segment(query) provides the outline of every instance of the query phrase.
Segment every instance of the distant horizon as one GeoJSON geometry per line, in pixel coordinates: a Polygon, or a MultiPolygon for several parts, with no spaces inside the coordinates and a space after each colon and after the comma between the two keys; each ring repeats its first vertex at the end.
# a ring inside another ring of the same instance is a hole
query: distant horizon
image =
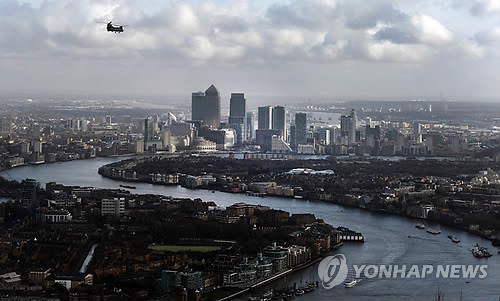
{"type": "MultiPolygon", "coordinates": [[[[321,103],[368,102],[412,102],[416,101],[429,102],[483,102],[487,103],[496,102],[500,102],[500,97],[450,96],[443,95],[423,96],[389,96],[387,97],[343,96],[338,97],[330,95],[292,95],[278,94],[274,95],[258,94],[253,94],[238,90],[236,91],[227,92],[215,85],[220,91],[225,91],[221,93],[220,94],[223,101],[229,101],[231,93],[244,93],[248,101],[266,101],[273,100],[273,104],[276,103],[286,101],[284,104],[294,104],[293,101],[310,101],[314,103],[321,103]]],[[[3,91],[0,95],[0,101],[17,100],[29,100],[48,101],[53,100],[57,101],[66,100],[106,100],[129,101],[166,101],[172,104],[179,102],[184,102],[191,99],[191,93],[198,91],[190,91],[185,94],[153,94],[111,93],[88,93],[44,92],[9,92],[3,91]]],[[[204,89],[199,90],[204,91],[204,89]]]]}

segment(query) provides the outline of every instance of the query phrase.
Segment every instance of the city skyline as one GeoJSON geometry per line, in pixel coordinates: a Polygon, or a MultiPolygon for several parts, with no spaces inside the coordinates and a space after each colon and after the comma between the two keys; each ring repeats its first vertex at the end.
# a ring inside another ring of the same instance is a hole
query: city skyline
{"type": "Polygon", "coordinates": [[[0,32],[4,39],[0,40],[0,88],[7,94],[35,98],[39,95],[88,95],[163,96],[166,103],[174,100],[166,96],[183,96],[185,91],[193,91],[212,82],[235,91],[244,91],[248,95],[310,97],[321,97],[329,101],[340,99],[416,99],[421,98],[469,100],[498,100],[499,62],[498,44],[500,32],[497,16],[500,6],[495,0],[461,1],[409,1],[403,0],[286,2],[282,1],[198,1],[151,3],[143,1],[127,2],[90,0],[82,2],[68,1],[1,1],[0,8],[3,16],[0,32]],[[108,33],[100,22],[109,20],[129,26],[120,34],[108,33]]]}

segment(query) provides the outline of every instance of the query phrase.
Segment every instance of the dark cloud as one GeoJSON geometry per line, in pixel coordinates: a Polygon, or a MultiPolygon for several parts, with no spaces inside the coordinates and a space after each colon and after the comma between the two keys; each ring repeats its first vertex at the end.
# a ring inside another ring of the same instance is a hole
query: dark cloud
{"type": "MultiPolygon", "coordinates": [[[[71,67],[77,79],[96,76],[103,70],[103,74],[121,74],[126,70],[143,75],[154,74],[161,75],[160,70],[173,68],[180,77],[188,78],[203,66],[212,66],[214,76],[226,69],[229,75],[235,69],[254,71],[255,77],[261,71],[274,75],[288,65],[306,65],[337,66],[349,62],[367,66],[377,62],[420,64],[430,62],[440,53],[446,53],[462,59],[470,53],[481,58],[483,47],[493,48],[495,35],[479,33],[473,38],[460,41],[441,24],[437,17],[409,13],[396,6],[401,0],[294,0],[288,3],[272,4],[259,16],[245,5],[245,0],[235,1],[225,5],[193,5],[183,1],[173,1],[157,10],[144,10],[136,0],[46,0],[37,8],[11,0],[0,0],[0,65],[12,69],[0,68],[0,79],[9,78],[8,84],[15,78],[23,78],[22,74],[13,75],[26,69],[41,75],[31,80],[49,81],[53,77],[65,82],[58,74],[65,74],[71,67]],[[105,25],[95,23],[109,20],[130,25],[123,34],[107,33],[105,25]],[[465,47],[469,51],[458,51],[465,47]]],[[[124,80],[124,85],[134,83],[124,80]]],[[[327,72],[317,76],[329,76],[327,72]]],[[[303,72],[297,67],[297,74],[303,72]]],[[[206,75],[211,74],[207,67],[206,75]]],[[[78,84],[71,82],[70,87],[78,84]]]]}
{"type": "Polygon", "coordinates": [[[415,44],[419,42],[419,40],[415,32],[407,29],[408,28],[400,28],[389,27],[380,29],[374,36],[374,39],[382,41],[389,41],[393,43],[400,44],[415,44]]]}
{"type": "Polygon", "coordinates": [[[347,27],[357,30],[375,27],[379,22],[387,24],[398,24],[407,20],[408,16],[399,10],[394,8],[392,4],[386,3],[379,4],[377,1],[362,1],[354,0],[352,1],[347,1],[343,9],[343,14],[347,27]]]}

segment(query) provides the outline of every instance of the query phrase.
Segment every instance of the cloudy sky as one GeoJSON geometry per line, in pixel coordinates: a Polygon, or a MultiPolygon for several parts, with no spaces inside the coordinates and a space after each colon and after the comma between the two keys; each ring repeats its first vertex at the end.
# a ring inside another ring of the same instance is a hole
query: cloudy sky
{"type": "Polygon", "coordinates": [[[241,90],[249,95],[316,97],[335,100],[356,98],[385,99],[439,98],[440,92],[445,98],[466,99],[499,99],[500,67],[499,61],[500,39],[500,0],[238,0],[194,1],[156,0],[0,0],[0,91],[13,94],[64,93],[100,95],[189,95],[193,91],[204,89],[213,83],[224,93],[241,90]],[[122,34],[107,33],[101,21],[109,21],[128,25],[122,34]]]}

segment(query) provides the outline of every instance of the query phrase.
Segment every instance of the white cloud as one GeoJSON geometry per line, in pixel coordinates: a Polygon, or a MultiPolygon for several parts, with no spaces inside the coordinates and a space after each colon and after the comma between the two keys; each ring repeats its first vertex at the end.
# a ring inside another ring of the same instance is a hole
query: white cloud
{"type": "Polygon", "coordinates": [[[441,45],[450,42],[453,38],[453,34],[440,23],[432,17],[425,15],[415,16],[411,17],[411,22],[416,29],[416,33],[421,42],[437,45],[441,45]]]}
{"type": "MultiPolygon", "coordinates": [[[[189,61],[229,62],[234,65],[249,62],[299,61],[304,62],[335,62],[341,60],[412,62],[430,59],[444,49],[456,56],[482,57],[488,48],[494,47],[493,41],[498,38],[498,28],[478,33],[473,39],[465,39],[458,33],[452,32],[434,16],[424,14],[410,15],[396,7],[398,0],[325,0],[281,2],[270,5],[264,15],[254,15],[247,0],[234,1],[226,6],[212,0],[195,7],[187,2],[175,1],[157,11],[144,11],[132,1],[104,0],[74,0],[46,1],[37,9],[8,0],[0,3],[0,14],[4,14],[0,20],[0,55],[5,56],[30,56],[40,58],[53,55],[77,58],[82,52],[88,59],[94,54],[98,57],[130,54],[144,59],[170,62],[189,61]],[[122,35],[105,32],[105,24],[96,24],[95,21],[115,20],[130,24],[122,35]],[[10,43],[15,38],[17,44],[10,43]]],[[[474,1],[476,6],[484,7],[483,11],[493,11],[498,8],[494,1],[474,1]]]]}

